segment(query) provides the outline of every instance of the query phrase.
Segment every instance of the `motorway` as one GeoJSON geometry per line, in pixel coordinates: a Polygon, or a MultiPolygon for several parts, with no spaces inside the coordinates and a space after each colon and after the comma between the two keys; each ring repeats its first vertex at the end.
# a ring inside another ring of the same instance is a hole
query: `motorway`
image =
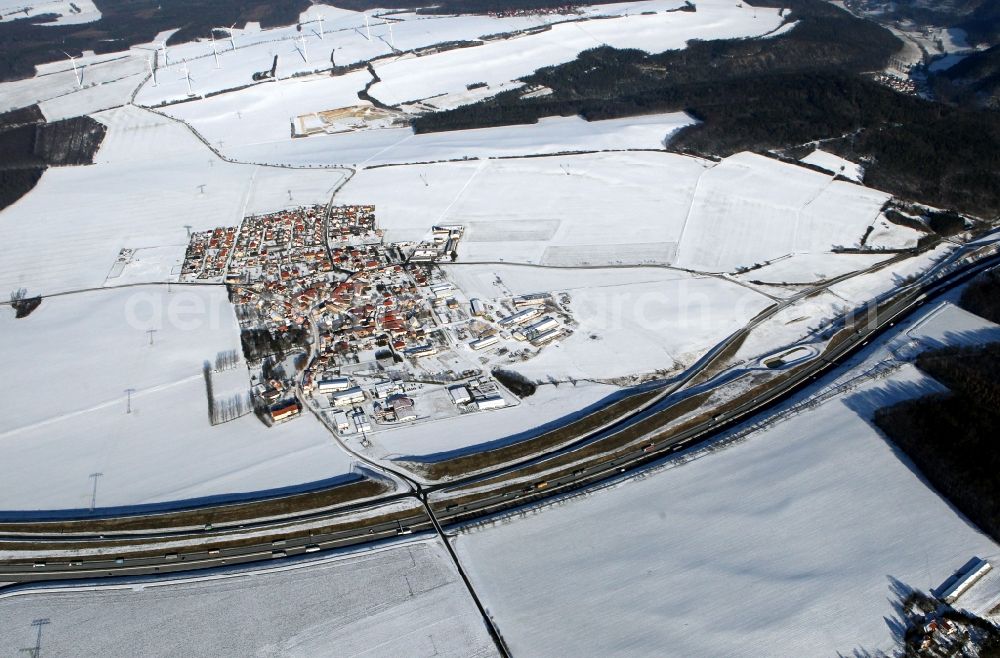
{"type": "Polygon", "coordinates": [[[422,485],[407,475],[360,457],[372,467],[410,484],[411,492],[396,494],[391,498],[419,503],[392,520],[336,531],[290,532],[309,521],[313,527],[325,518],[337,516],[338,511],[310,511],[276,520],[263,520],[223,529],[192,530],[109,535],[67,535],[56,533],[20,533],[0,536],[0,551],[16,542],[61,546],[44,557],[0,561],[0,582],[18,582],[159,574],[277,559],[350,546],[411,534],[433,532],[445,537],[446,529],[598,484],[705,441],[786,399],[841,363],[926,302],[1000,263],[1000,254],[986,254],[974,262],[966,262],[974,247],[966,246],[930,270],[925,276],[878,301],[878,313],[865,313],[863,325],[855,324],[849,336],[826,352],[789,370],[790,376],[750,400],[693,427],[652,442],[642,442],[633,450],[609,460],[601,454],[567,472],[548,473],[534,469],[529,474],[518,478],[518,470],[544,465],[547,460],[578,448],[596,436],[611,436],[645,417],[673,393],[679,391],[754,326],[763,321],[762,316],[715,347],[685,373],[639,409],[557,450],[534,456],[524,462],[442,484],[422,485]],[[150,539],[176,538],[179,534],[190,541],[191,550],[158,548],[150,539]],[[509,482],[484,491],[481,483],[504,475],[509,482]],[[87,546],[102,547],[105,554],[79,557],[87,546]],[[234,539],[252,529],[259,540],[238,542],[234,539]],[[462,496],[460,505],[452,502],[462,496]],[[117,546],[109,547],[112,538],[117,546]]]}

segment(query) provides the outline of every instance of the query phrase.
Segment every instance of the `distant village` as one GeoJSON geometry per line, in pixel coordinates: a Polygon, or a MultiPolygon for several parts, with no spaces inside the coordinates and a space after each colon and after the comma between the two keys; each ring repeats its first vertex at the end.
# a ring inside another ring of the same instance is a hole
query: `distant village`
{"type": "Polygon", "coordinates": [[[494,377],[494,371],[533,357],[543,348],[573,333],[569,296],[541,293],[492,299],[470,298],[447,279],[435,263],[455,261],[465,228],[459,225],[434,226],[427,241],[386,244],[372,205],[323,206],[317,205],[246,217],[240,227],[221,227],[192,234],[182,267],[181,281],[224,281],[240,325],[244,353],[250,373],[252,407],[265,424],[287,422],[308,411],[317,415],[337,436],[355,436],[366,446],[372,434],[387,427],[503,408],[518,403],[518,397],[494,377]]]}

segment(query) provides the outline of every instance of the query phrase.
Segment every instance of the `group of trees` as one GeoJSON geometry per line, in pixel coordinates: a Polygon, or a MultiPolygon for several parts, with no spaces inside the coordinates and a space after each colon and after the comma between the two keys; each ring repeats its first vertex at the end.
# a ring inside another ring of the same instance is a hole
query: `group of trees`
{"type": "Polygon", "coordinates": [[[21,288],[11,292],[10,297],[10,302],[12,307],[15,311],[15,318],[18,319],[26,317],[40,305],[42,300],[41,296],[27,297],[27,289],[21,288]]]}
{"type": "Polygon", "coordinates": [[[212,425],[216,425],[231,421],[248,414],[253,411],[253,407],[249,399],[248,393],[236,393],[227,397],[212,399],[210,406],[210,421],[212,425]]]}
{"type": "Polygon", "coordinates": [[[282,359],[284,354],[293,350],[307,347],[309,334],[304,328],[299,327],[291,328],[285,331],[272,332],[265,328],[245,328],[241,333],[241,342],[245,359],[249,362],[259,361],[273,355],[277,355],[282,359]]]}
{"type": "Polygon", "coordinates": [[[215,371],[219,372],[237,367],[240,361],[239,350],[232,349],[218,352],[215,361],[214,367],[215,371]]]}
{"type": "Polygon", "coordinates": [[[520,373],[514,371],[497,368],[493,370],[491,374],[502,384],[511,391],[521,398],[529,397],[534,394],[537,388],[536,384],[520,373]]]}
{"type": "MultiPolygon", "coordinates": [[[[253,409],[247,392],[236,393],[222,398],[216,398],[214,392],[212,363],[206,359],[203,364],[203,376],[206,388],[207,410],[209,421],[212,425],[224,423],[250,413],[253,409]]],[[[220,351],[219,356],[226,355],[227,359],[229,353],[220,351]]]]}

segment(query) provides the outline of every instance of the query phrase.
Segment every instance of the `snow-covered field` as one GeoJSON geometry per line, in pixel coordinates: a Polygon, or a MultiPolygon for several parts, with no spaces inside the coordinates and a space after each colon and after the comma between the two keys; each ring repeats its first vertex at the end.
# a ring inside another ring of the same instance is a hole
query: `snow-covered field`
{"type": "MultiPolygon", "coordinates": [[[[737,277],[744,281],[759,281],[769,284],[804,284],[815,283],[867,268],[888,259],[891,255],[881,254],[852,254],[818,253],[816,254],[793,254],[785,258],[780,258],[765,266],[751,270],[737,277]]],[[[783,294],[790,295],[795,289],[786,289],[783,294]]]]}
{"type": "Polygon", "coordinates": [[[76,59],[77,73],[67,59],[37,66],[37,77],[16,81],[0,83],[0,111],[38,103],[47,120],[56,120],[95,112],[117,106],[127,102],[131,94],[140,84],[147,69],[145,54],[138,49],[126,52],[97,55],[90,54],[76,59]]]}
{"type": "Polygon", "coordinates": [[[701,177],[680,242],[677,265],[705,271],[726,271],[767,261],[792,253],[828,251],[835,246],[853,246],[859,242],[867,227],[876,220],[888,194],[842,181],[834,181],[833,177],[751,153],[741,153],[728,158],[701,177]]]}
{"type": "Polygon", "coordinates": [[[388,240],[422,239],[436,223],[459,223],[470,227],[458,250],[462,260],[544,263],[547,251],[553,247],[573,247],[581,250],[578,259],[560,253],[560,264],[612,264],[637,262],[629,253],[615,253],[614,245],[640,245],[645,252],[652,243],[664,246],[653,262],[664,262],[672,253],[671,245],[679,236],[697,180],[710,164],[701,160],[672,154],[635,152],[451,163],[405,167],[387,167],[360,171],[344,188],[337,198],[347,203],[375,202],[381,225],[386,228],[388,240]],[[605,253],[592,256],[593,247],[603,247],[605,253]]]}
{"type": "Polygon", "coordinates": [[[973,555],[996,561],[1000,547],[974,529],[916,475],[866,419],[875,407],[939,387],[907,365],[889,380],[876,380],[754,434],[722,451],[530,515],[461,533],[454,543],[485,605],[495,615],[506,641],[516,655],[713,655],[746,656],[826,655],[893,648],[894,581],[926,590],[936,587],[973,555]]]}
{"type": "Polygon", "coordinates": [[[906,246],[915,240],[913,230],[887,223],[879,212],[888,195],[803,168],[748,153],[737,154],[713,166],[710,162],[669,153],[603,153],[543,158],[445,163],[363,170],[342,190],[340,198],[352,202],[374,202],[391,239],[421,240],[435,223],[459,223],[469,227],[458,253],[464,260],[517,262],[557,266],[643,264],[671,264],[702,271],[727,271],[775,260],[773,281],[808,282],[848,272],[886,256],[853,256],[829,254],[833,246],[857,246],[869,226],[875,224],[874,238],[880,246],[906,246]]]}
{"type": "Polygon", "coordinates": [[[496,650],[472,601],[442,545],[435,541],[421,541],[350,553],[336,557],[289,564],[255,572],[235,571],[210,576],[139,582],[114,586],[43,588],[0,596],[0,644],[6,647],[35,647],[34,619],[49,618],[41,639],[42,654],[86,656],[111,655],[332,656],[431,656],[480,657],[496,655],[496,650]]]}
{"type": "Polygon", "coordinates": [[[291,138],[291,118],[304,114],[357,105],[356,86],[364,84],[360,73],[335,78],[313,76],[278,82],[274,88],[256,87],[236,93],[166,108],[169,114],[187,122],[228,157],[245,162],[286,164],[303,167],[333,164],[362,166],[557,153],[575,151],[661,149],[673,132],[694,122],[684,113],[663,114],[625,119],[587,122],[577,117],[547,117],[534,124],[450,132],[416,134],[408,127],[369,129],[297,138],[291,138]],[[281,93],[266,93],[278,88],[281,93]]]}
{"type": "Polygon", "coordinates": [[[49,168],[33,191],[3,212],[6,251],[0,262],[0,286],[6,290],[26,287],[31,295],[103,286],[122,248],[158,248],[163,270],[147,269],[127,281],[170,281],[187,245],[187,225],[196,230],[238,225],[245,211],[275,210],[290,205],[326,202],[345,171],[299,171],[231,164],[219,160],[181,124],[137,108],[124,107],[97,115],[110,128],[93,166],[49,168]]]}
{"type": "MultiPolygon", "coordinates": [[[[217,352],[239,348],[239,331],[224,288],[144,286],[47,298],[28,318],[15,319],[9,309],[0,314],[0,357],[19,382],[5,396],[11,410],[0,426],[0,510],[85,509],[91,504],[92,473],[100,472],[97,505],[102,507],[161,502],[280,488],[339,477],[351,472],[352,460],[330,438],[325,428],[310,415],[268,429],[252,414],[222,425],[209,425],[202,362],[215,360],[217,352]]],[[[248,391],[249,383],[244,362],[234,369],[212,375],[217,400],[248,391]]]]}

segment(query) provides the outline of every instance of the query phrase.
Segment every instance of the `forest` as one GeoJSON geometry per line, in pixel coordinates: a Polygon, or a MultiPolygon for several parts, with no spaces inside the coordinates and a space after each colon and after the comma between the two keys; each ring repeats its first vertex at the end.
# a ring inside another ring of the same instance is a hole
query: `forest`
{"type": "Polygon", "coordinates": [[[1000,324],[1000,270],[991,270],[969,284],[963,292],[960,301],[960,306],[965,309],[995,323],[1000,324]]]}
{"type": "Polygon", "coordinates": [[[877,412],[874,421],[910,459],[933,486],[973,522],[995,540],[1000,540],[1000,491],[996,486],[996,474],[1000,472],[1000,435],[995,431],[1000,421],[1000,343],[992,343],[984,346],[942,349],[921,354],[915,363],[919,368],[948,387],[952,393],[937,394],[903,402],[877,412]]]}
{"type": "Polygon", "coordinates": [[[106,133],[106,126],[89,117],[78,117],[49,123],[45,123],[36,105],[0,115],[0,210],[12,204],[34,187],[48,166],[78,165],[90,164],[106,133]]]}

